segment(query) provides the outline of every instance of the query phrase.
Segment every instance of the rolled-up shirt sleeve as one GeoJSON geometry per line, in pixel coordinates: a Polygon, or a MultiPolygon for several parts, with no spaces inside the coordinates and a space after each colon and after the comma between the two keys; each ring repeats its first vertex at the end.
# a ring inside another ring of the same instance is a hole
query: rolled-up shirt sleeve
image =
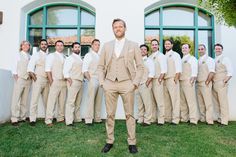
{"type": "Polygon", "coordinates": [[[63,69],[63,74],[65,78],[70,78],[70,76],[71,78],[70,73],[73,63],[73,59],[70,57],[68,57],[65,61],[63,69]]]}
{"type": "Polygon", "coordinates": [[[54,58],[54,54],[49,54],[46,58],[45,68],[45,72],[51,72],[51,70],[53,63],[54,58]]]}
{"type": "Polygon", "coordinates": [[[198,62],[196,58],[192,57],[191,60],[191,68],[192,72],[191,77],[197,77],[198,69],[198,62]]]}
{"type": "Polygon", "coordinates": [[[226,66],[227,72],[227,76],[233,76],[233,68],[230,60],[228,59],[230,58],[225,58],[227,57],[224,58],[222,63],[226,66]]]}
{"type": "Polygon", "coordinates": [[[182,71],[182,61],[179,55],[175,55],[175,61],[176,73],[181,73],[182,71]]]}
{"type": "Polygon", "coordinates": [[[92,59],[89,53],[87,54],[86,54],[83,61],[82,72],[83,73],[88,71],[90,63],[91,63],[92,59]]]}
{"type": "Polygon", "coordinates": [[[38,53],[34,53],[31,58],[28,65],[27,70],[27,72],[33,72],[34,74],[35,70],[35,67],[38,55],[36,54],[38,53]]]}
{"type": "Polygon", "coordinates": [[[148,66],[149,72],[148,77],[150,78],[154,78],[155,74],[155,65],[152,59],[148,59],[148,66]]]}

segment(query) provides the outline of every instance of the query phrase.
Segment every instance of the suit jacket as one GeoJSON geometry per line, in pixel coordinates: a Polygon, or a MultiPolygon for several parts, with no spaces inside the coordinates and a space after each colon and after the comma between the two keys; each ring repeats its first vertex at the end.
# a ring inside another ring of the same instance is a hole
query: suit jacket
{"type": "MultiPolygon", "coordinates": [[[[126,39],[121,53],[124,53],[125,65],[124,65],[128,70],[130,74],[132,81],[134,85],[138,86],[142,78],[142,77],[144,70],[144,66],[143,61],[140,50],[138,44],[133,42],[126,39]]],[[[99,79],[100,85],[103,85],[103,83],[106,77],[107,69],[109,68],[112,57],[114,50],[115,44],[115,40],[112,40],[112,41],[105,43],[102,49],[100,58],[98,66],[99,79]]]]}

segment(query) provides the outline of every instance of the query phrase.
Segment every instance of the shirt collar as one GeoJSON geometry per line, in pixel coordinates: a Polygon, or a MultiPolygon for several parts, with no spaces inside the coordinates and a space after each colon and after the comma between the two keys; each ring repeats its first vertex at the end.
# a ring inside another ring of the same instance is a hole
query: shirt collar
{"type": "Polygon", "coordinates": [[[40,54],[47,55],[49,53],[47,51],[45,52],[41,50],[39,52],[40,54]]]}
{"type": "Polygon", "coordinates": [[[170,51],[166,51],[166,54],[169,56],[173,54],[173,50],[171,49],[170,51]]]}
{"type": "Polygon", "coordinates": [[[81,59],[80,54],[76,55],[78,54],[72,53],[72,55],[78,59],[81,59]]]}
{"type": "Polygon", "coordinates": [[[223,54],[216,56],[215,60],[218,61],[222,56],[223,58],[223,54]]]}
{"type": "Polygon", "coordinates": [[[203,60],[208,57],[208,54],[207,53],[202,56],[200,56],[199,60],[203,60]]]}
{"type": "Polygon", "coordinates": [[[147,59],[147,56],[145,56],[144,55],[143,60],[147,59]]]}
{"type": "Polygon", "coordinates": [[[92,50],[91,49],[91,53],[95,55],[98,55],[98,53],[92,50]]]}
{"type": "Polygon", "coordinates": [[[125,42],[125,38],[120,39],[122,40],[115,39],[116,44],[123,44],[125,42]]]}

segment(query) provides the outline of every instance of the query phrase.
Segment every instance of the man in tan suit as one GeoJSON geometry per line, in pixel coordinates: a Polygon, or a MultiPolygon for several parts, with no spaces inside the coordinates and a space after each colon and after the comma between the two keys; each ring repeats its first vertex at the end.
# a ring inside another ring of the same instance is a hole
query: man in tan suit
{"type": "Polygon", "coordinates": [[[57,122],[64,122],[65,112],[65,102],[67,89],[66,88],[66,81],[63,75],[63,67],[65,58],[64,54],[63,56],[64,45],[63,41],[59,40],[55,42],[55,46],[56,52],[54,53],[49,54],[46,60],[46,63],[45,70],[47,74],[49,81],[50,87],[47,104],[46,115],[45,122],[48,126],[52,126],[53,124],[52,123],[54,112],[55,105],[58,103],[57,110],[58,111],[57,118],[57,122]]]}
{"type": "Polygon", "coordinates": [[[203,122],[207,121],[207,124],[212,125],[213,123],[213,112],[212,93],[212,81],[215,71],[215,65],[214,61],[211,57],[210,58],[206,52],[206,48],[204,44],[200,44],[198,47],[199,52],[200,56],[198,63],[198,67],[197,86],[197,94],[198,102],[200,113],[200,121],[203,122]]]}
{"type": "Polygon", "coordinates": [[[229,112],[228,95],[227,96],[228,88],[228,83],[230,79],[231,79],[233,74],[233,70],[231,62],[228,57],[226,57],[222,54],[223,52],[223,46],[220,44],[215,44],[215,51],[216,55],[215,62],[215,74],[213,78],[213,97],[214,103],[216,107],[216,112],[218,117],[218,121],[221,125],[222,126],[228,125],[229,116],[229,112]]]}
{"type": "Polygon", "coordinates": [[[165,114],[164,97],[164,89],[163,85],[164,79],[164,75],[166,74],[167,70],[167,59],[165,55],[163,53],[159,52],[159,42],[157,39],[153,39],[151,42],[151,48],[152,54],[148,57],[150,58],[154,61],[155,65],[155,75],[153,79],[152,90],[153,96],[154,96],[153,111],[152,113],[153,119],[155,122],[158,118],[157,125],[163,125],[164,123],[165,114]]]}
{"type": "Polygon", "coordinates": [[[46,57],[48,54],[47,50],[48,48],[48,44],[47,40],[43,39],[42,39],[39,44],[39,48],[40,48],[39,52],[35,52],[32,56],[30,61],[29,62],[28,66],[27,71],[33,80],[32,89],[32,93],[30,107],[30,124],[31,126],[35,126],[37,115],[38,109],[38,105],[40,94],[42,97],[42,98],[45,110],[46,110],[46,106],[49,90],[49,85],[47,75],[45,71],[45,65],[46,57]]]}
{"type": "Polygon", "coordinates": [[[85,124],[88,125],[92,125],[93,120],[94,118],[94,122],[99,123],[101,123],[102,122],[101,117],[101,109],[103,93],[102,89],[99,85],[98,74],[97,68],[99,60],[99,56],[98,52],[100,47],[100,42],[98,39],[94,39],[91,44],[91,48],[90,52],[86,54],[83,61],[83,65],[82,72],[83,72],[85,77],[88,81],[88,90],[87,101],[88,101],[86,114],[85,119],[85,124]]]}
{"type": "Polygon", "coordinates": [[[190,124],[192,124],[196,125],[198,121],[198,113],[196,96],[195,87],[195,82],[197,77],[198,67],[198,63],[196,58],[190,55],[190,48],[191,48],[189,44],[183,44],[182,47],[183,58],[182,59],[182,72],[180,76],[180,105],[180,112],[181,122],[186,122],[190,121],[190,124]]]}
{"type": "Polygon", "coordinates": [[[148,126],[151,124],[152,118],[153,97],[152,96],[152,80],[155,75],[155,65],[153,61],[153,60],[147,57],[149,48],[148,47],[147,45],[143,44],[144,45],[140,45],[140,48],[144,63],[144,72],[142,78],[142,79],[136,93],[137,100],[138,106],[138,123],[142,124],[144,126],[148,126]]]}
{"type": "Polygon", "coordinates": [[[166,50],[167,64],[168,69],[166,74],[164,77],[165,81],[164,84],[164,88],[165,108],[165,121],[169,122],[173,122],[171,124],[175,125],[179,123],[180,119],[180,98],[179,79],[180,75],[182,71],[182,65],[180,55],[176,52],[172,50],[173,46],[173,41],[169,39],[165,41],[164,45],[166,50]]]}
{"type": "Polygon", "coordinates": [[[101,54],[101,56],[98,67],[99,75],[99,80],[100,84],[103,88],[105,93],[106,108],[107,116],[106,125],[107,137],[106,144],[102,150],[102,152],[106,153],[112,148],[114,141],[114,136],[115,116],[117,105],[118,96],[120,95],[123,101],[124,108],[126,117],[126,124],[128,132],[128,139],[129,149],[130,153],[137,153],[138,151],[136,146],[135,127],[136,127],[134,115],[134,90],[138,87],[143,75],[144,69],[143,61],[141,55],[138,44],[128,40],[125,38],[126,24],[122,19],[114,19],[112,25],[113,31],[116,39],[104,44],[101,54]]]}
{"type": "Polygon", "coordinates": [[[65,77],[67,80],[67,88],[68,92],[66,106],[65,118],[67,127],[68,126],[73,126],[73,122],[81,122],[80,113],[80,105],[82,98],[82,84],[83,80],[82,65],[82,60],[80,56],[80,50],[81,48],[80,43],[76,42],[75,41],[72,45],[72,49],[73,53],[67,58],[66,58],[63,70],[64,79],[65,77]]]}
{"type": "Polygon", "coordinates": [[[12,98],[11,113],[11,122],[13,126],[18,126],[18,122],[27,120],[26,119],[27,110],[27,103],[31,81],[30,77],[27,71],[27,67],[30,59],[29,51],[31,46],[29,42],[27,41],[22,41],[20,45],[20,50],[21,51],[16,54],[15,59],[13,63],[12,73],[14,78],[14,86],[12,98]]]}

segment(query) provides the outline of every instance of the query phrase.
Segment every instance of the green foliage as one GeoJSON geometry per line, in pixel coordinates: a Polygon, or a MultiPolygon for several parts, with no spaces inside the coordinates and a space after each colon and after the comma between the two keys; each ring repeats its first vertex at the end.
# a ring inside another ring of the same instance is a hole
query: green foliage
{"type": "MultiPolygon", "coordinates": [[[[32,127],[27,123],[21,123],[19,127],[14,127],[8,123],[0,125],[0,156],[14,156],[35,157],[40,156],[77,157],[99,157],[103,156],[116,157],[127,157],[132,156],[128,151],[126,125],[125,121],[116,120],[115,133],[115,141],[114,146],[110,152],[102,155],[101,150],[105,143],[106,133],[105,128],[105,124],[96,124],[90,127],[82,123],[76,123],[74,127],[68,127],[61,123],[57,124],[50,128],[46,126],[42,120],[37,122],[36,126],[32,127]]],[[[200,157],[235,157],[236,153],[236,122],[230,122],[228,127],[220,127],[216,124],[211,126],[201,123],[196,126],[191,126],[185,123],[175,126],[168,124],[161,126],[154,124],[149,127],[143,127],[138,124],[136,130],[137,134],[137,144],[139,153],[133,156],[141,157],[166,157],[170,156],[175,157],[189,157],[193,156],[200,157]]]]}
{"type": "Polygon", "coordinates": [[[217,18],[217,22],[225,24],[229,26],[233,26],[236,27],[236,0],[198,0],[200,6],[208,10],[213,13],[216,17],[217,18]]]}

